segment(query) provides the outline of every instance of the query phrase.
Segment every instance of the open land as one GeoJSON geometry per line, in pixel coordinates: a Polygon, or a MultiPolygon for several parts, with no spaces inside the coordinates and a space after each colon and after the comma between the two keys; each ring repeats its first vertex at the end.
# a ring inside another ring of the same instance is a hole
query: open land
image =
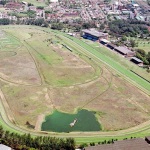
{"type": "MultiPolygon", "coordinates": [[[[47,6],[46,3],[46,2],[34,0],[26,0],[25,2],[33,4],[35,6],[43,6],[41,7],[47,6]]],[[[21,0],[19,1],[22,2],[21,0]]]]}
{"type": "MultiPolygon", "coordinates": [[[[35,134],[44,134],[38,130],[44,120],[44,116],[51,114],[55,110],[67,113],[76,113],[78,109],[85,109],[94,111],[98,120],[102,126],[104,132],[85,133],[77,135],[76,133],[70,133],[70,136],[76,137],[77,141],[95,140],[99,135],[101,133],[101,136],[107,138],[115,135],[119,137],[123,136],[125,134],[129,135],[133,133],[143,131],[140,135],[145,134],[145,130],[149,131],[148,124],[149,126],[150,115],[149,98],[150,84],[143,79],[133,74],[122,65],[118,63],[103,53],[98,52],[98,47],[91,46],[80,40],[74,38],[68,37],[61,33],[42,28],[27,26],[3,26],[0,33],[0,59],[0,85],[1,115],[3,120],[10,126],[19,131],[31,131],[35,134]],[[88,137],[91,133],[91,137],[88,139],[81,137],[86,135],[88,137]],[[30,129],[27,123],[28,121],[30,124],[30,129]]],[[[57,134],[60,136],[69,136],[66,134],[57,134]]],[[[2,120],[0,124],[4,124],[2,120]]]]}

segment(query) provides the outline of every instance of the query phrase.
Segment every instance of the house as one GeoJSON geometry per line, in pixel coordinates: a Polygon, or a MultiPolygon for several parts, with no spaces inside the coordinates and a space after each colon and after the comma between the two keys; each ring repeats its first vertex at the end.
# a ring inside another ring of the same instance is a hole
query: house
{"type": "Polygon", "coordinates": [[[5,146],[7,145],[0,144],[0,150],[12,150],[11,147],[5,146]]]}
{"type": "Polygon", "coordinates": [[[135,57],[133,57],[129,60],[136,64],[140,66],[143,66],[143,61],[135,57]]]}
{"type": "Polygon", "coordinates": [[[108,33],[106,33],[100,32],[94,29],[86,29],[82,30],[82,37],[90,40],[96,41],[97,40],[104,39],[108,39],[108,33]]]}
{"type": "Polygon", "coordinates": [[[135,54],[136,53],[123,46],[117,46],[119,47],[115,47],[114,50],[123,55],[126,57],[133,57],[135,54]]]}

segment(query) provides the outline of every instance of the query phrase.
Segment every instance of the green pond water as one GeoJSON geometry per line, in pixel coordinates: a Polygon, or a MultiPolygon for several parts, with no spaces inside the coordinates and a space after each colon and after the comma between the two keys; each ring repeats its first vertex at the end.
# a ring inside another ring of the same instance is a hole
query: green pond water
{"type": "Polygon", "coordinates": [[[78,112],[77,114],[73,114],[63,113],[58,111],[54,111],[53,114],[50,115],[45,117],[45,122],[42,123],[41,130],[44,131],[62,132],[82,131],[99,131],[101,130],[101,126],[97,120],[97,118],[95,116],[93,111],[89,111],[84,109],[79,111],[78,112]],[[77,121],[73,127],[70,126],[70,122],[71,124],[76,118],[77,120],[77,121]]]}

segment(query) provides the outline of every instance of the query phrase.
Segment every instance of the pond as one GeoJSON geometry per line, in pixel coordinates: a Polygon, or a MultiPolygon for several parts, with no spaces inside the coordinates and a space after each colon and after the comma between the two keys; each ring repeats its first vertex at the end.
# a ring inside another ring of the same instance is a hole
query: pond
{"type": "Polygon", "coordinates": [[[62,132],[69,132],[67,133],[74,131],[99,131],[101,130],[101,126],[98,121],[93,111],[89,111],[84,109],[83,110],[79,110],[76,114],[70,114],[57,111],[57,110],[53,112],[53,114],[46,116],[45,120],[46,121],[42,123],[41,130],[44,131],[62,132]],[[72,124],[72,128],[71,126],[72,124]]]}

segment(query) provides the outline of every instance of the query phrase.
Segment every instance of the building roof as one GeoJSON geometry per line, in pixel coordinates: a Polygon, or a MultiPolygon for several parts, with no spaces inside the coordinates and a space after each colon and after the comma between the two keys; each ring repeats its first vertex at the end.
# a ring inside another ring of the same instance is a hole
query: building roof
{"type": "Polygon", "coordinates": [[[144,139],[140,138],[135,138],[137,139],[133,139],[120,141],[115,142],[113,148],[114,146],[114,150],[150,150],[150,146],[144,139]]]}
{"type": "Polygon", "coordinates": [[[0,150],[12,150],[11,147],[5,146],[7,145],[0,144],[0,150]]]}
{"type": "Polygon", "coordinates": [[[136,3],[137,4],[131,4],[135,7],[139,7],[140,6],[136,3]]]}
{"type": "Polygon", "coordinates": [[[108,43],[107,46],[110,46],[114,48],[117,46],[111,43],[108,43]]]}
{"type": "Polygon", "coordinates": [[[134,60],[139,63],[143,63],[143,61],[135,57],[132,57],[131,60],[134,60]]]}
{"type": "Polygon", "coordinates": [[[127,48],[122,46],[117,46],[119,47],[115,47],[116,50],[124,54],[135,53],[133,52],[127,48]]]}
{"type": "Polygon", "coordinates": [[[100,32],[94,29],[83,29],[82,32],[90,34],[97,37],[100,37],[108,35],[108,33],[106,33],[100,32]]]}
{"type": "Polygon", "coordinates": [[[49,1],[53,3],[58,2],[58,0],[51,0],[49,1]]]}
{"type": "Polygon", "coordinates": [[[90,146],[85,148],[85,150],[115,150],[113,148],[113,144],[104,144],[104,145],[90,146]]]}
{"type": "Polygon", "coordinates": [[[120,16],[116,16],[114,17],[118,20],[122,18],[120,16]]]}
{"type": "Polygon", "coordinates": [[[87,150],[150,150],[150,146],[144,139],[140,138],[136,138],[136,139],[125,140],[121,141],[117,141],[113,144],[109,144],[103,145],[91,146],[84,149],[87,150]]]}
{"type": "Polygon", "coordinates": [[[99,40],[106,43],[110,43],[111,42],[105,39],[104,39],[99,40]]]}

